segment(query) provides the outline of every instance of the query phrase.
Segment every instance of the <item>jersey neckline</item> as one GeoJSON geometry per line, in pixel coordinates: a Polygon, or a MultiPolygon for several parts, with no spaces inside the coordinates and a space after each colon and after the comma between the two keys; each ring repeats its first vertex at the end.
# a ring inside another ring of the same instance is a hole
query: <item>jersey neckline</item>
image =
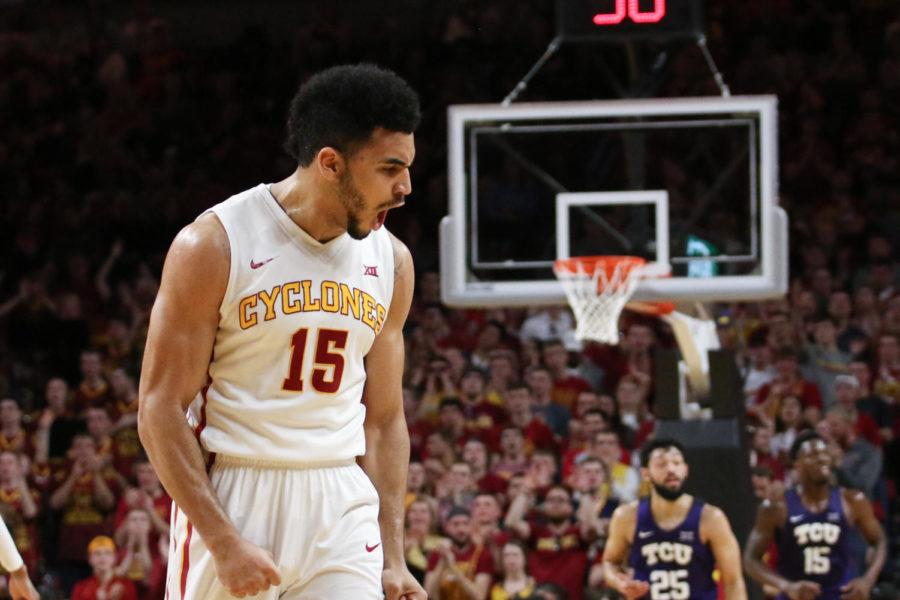
{"type": "Polygon", "coordinates": [[[677,531],[680,528],[690,519],[692,513],[695,509],[698,499],[694,496],[691,497],[691,503],[683,519],[674,526],[670,528],[664,528],[659,525],[652,510],[652,495],[646,498],[648,515],[654,527],[656,527],[660,532],[669,533],[677,531]]]}
{"type": "Polygon", "coordinates": [[[317,240],[291,219],[282,206],[271,192],[271,184],[262,183],[259,185],[265,199],[264,203],[279,225],[288,236],[299,245],[319,251],[335,252],[344,245],[350,234],[346,231],[338,236],[324,243],[317,240]]]}

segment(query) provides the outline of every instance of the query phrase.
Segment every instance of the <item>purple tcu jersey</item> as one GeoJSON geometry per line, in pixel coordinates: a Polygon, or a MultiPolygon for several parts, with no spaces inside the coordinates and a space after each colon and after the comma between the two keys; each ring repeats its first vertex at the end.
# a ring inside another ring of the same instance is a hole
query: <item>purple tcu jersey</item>
{"type": "Polygon", "coordinates": [[[717,587],[713,577],[715,565],[714,557],[708,545],[701,542],[700,533],[700,522],[704,502],[695,498],[686,518],[679,526],[671,530],[660,529],[653,517],[649,499],[645,498],[638,503],[636,528],[629,558],[629,566],[634,569],[634,579],[650,583],[649,600],[715,600],[717,596],[717,587]]]}
{"type": "MultiPolygon", "coordinates": [[[[851,551],[849,535],[850,526],[844,513],[840,489],[832,488],[825,511],[816,514],[805,507],[795,489],[786,490],[787,521],[784,526],[776,531],[777,557],[777,572],[790,581],[806,580],[818,583],[821,587],[820,600],[839,600],[840,588],[857,575],[851,551]]],[[[778,599],[787,599],[786,595],[779,595],[778,599]]]]}

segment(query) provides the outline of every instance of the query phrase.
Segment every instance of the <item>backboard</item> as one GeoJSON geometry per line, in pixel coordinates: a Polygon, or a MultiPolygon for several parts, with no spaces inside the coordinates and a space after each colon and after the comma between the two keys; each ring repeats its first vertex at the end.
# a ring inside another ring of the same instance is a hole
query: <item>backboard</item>
{"type": "Polygon", "coordinates": [[[634,300],[713,301],[762,299],[782,295],[787,289],[787,216],[778,206],[777,101],[773,96],[746,96],[539,103],[511,105],[459,105],[448,108],[449,213],[440,224],[442,299],[451,306],[506,306],[566,303],[564,293],[552,273],[553,259],[595,254],[634,255],[671,266],[671,277],[641,281],[634,300]]]}

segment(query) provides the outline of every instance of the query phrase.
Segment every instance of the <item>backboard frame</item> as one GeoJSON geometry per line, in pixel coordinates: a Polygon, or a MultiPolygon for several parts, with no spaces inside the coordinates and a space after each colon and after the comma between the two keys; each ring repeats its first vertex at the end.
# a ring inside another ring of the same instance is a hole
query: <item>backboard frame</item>
{"type": "Polygon", "coordinates": [[[788,221],[786,213],[777,204],[778,178],[777,97],[767,96],[667,98],[564,102],[528,103],[505,106],[499,104],[457,105],[448,107],[448,215],[442,219],[440,227],[441,298],[447,305],[464,307],[525,306],[566,303],[564,292],[556,279],[532,281],[479,281],[472,278],[467,270],[467,222],[468,218],[465,133],[467,123],[502,122],[524,122],[537,119],[560,120],[599,117],[706,116],[720,114],[758,114],[760,143],[759,232],[760,253],[759,272],[751,275],[721,276],[706,279],[678,277],[642,280],[633,297],[639,301],[729,301],[766,299],[783,295],[788,288],[788,221]]]}

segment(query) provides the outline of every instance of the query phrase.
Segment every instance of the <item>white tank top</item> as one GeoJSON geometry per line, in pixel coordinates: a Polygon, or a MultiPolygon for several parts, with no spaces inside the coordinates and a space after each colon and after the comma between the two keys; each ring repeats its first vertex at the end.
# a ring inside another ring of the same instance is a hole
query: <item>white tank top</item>
{"type": "Polygon", "coordinates": [[[351,460],[365,451],[363,425],[366,410],[361,401],[366,377],[364,359],[385,321],[393,291],[394,266],[393,249],[388,232],[383,226],[359,242],[346,233],[324,244],[312,238],[289,218],[263,183],[211,208],[227,232],[231,254],[229,281],[221,306],[208,384],[189,407],[188,417],[205,451],[254,460],[302,464],[351,460]]]}

